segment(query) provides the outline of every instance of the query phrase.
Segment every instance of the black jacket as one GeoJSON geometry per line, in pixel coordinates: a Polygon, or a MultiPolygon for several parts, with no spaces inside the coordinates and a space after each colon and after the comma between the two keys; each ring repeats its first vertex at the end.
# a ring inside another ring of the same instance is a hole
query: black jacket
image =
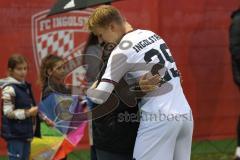
{"type": "Polygon", "coordinates": [[[240,85],[240,9],[239,9],[234,12],[233,13],[231,17],[232,19],[230,28],[229,32],[230,44],[230,49],[232,61],[232,65],[233,77],[235,82],[239,87],[240,85]]]}
{"type": "MultiPolygon", "coordinates": [[[[114,94],[118,97],[119,101],[119,105],[118,105],[116,110],[102,117],[92,121],[93,137],[93,143],[96,148],[99,149],[115,153],[121,153],[128,154],[132,155],[139,125],[138,114],[138,110],[137,103],[135,107],[130,107],[124,103],[133,105],[135,101],[134,96],[130,91],[128,86],[126,82],[122,79],[115,88],[112,94],[114,94]],[[132,100],[134,101],[129,101],[129,99],[132,100]]],[[[98,78],[99,82],[100,82],[102,76],[106,68],[108,56],[105,57],[103,57],[104,63],[101,71],[98,78]]],[[[108,99],[111,100],[111,97],[108,99]]]]}
{"type": "MultiPolygon", "coordinates": [[[[98,149],[99,149],[111,152],[118,153],[133,154],[133,151],[139,125],[139,122],[138,107],[130,107],[127,105],[118,97],[120,101],[119,102],[119,106],[118,104],[117,109],[103,117],[93,120],[92,126],[93,128],[93,140],[94,146],[98,149]]],[[[120,87],[116,87],[115,91],[112,93],[118,96],[116,89],[121,89],[120,87]]],[[[126,94],[126,88],[123,88],[126,94]]]]}

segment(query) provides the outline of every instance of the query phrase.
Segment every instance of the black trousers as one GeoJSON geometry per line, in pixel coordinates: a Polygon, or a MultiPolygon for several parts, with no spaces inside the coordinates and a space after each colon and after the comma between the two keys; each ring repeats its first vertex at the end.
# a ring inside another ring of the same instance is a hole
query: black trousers
{"type": "Polygon", "coordinates": [[[90,159],[93,160],[98,160],[97,157],[95,146],[91,146],[90,151],[90,159]]]}
{"type": "MultiPolygon", "coordinates": [[[[238,117],[237,130],[237,146],[240,147],[240,116],[238,117]]],[[[239,89],[240,92],[240,85],[238,89],[239,89]]]]}
{"type": "Polygon", "coordinates": [[[91,146],[91,160],[132,160],[132,154],[125,154],[115,153],[111,152],[98,149],[97,149],[93,146],[91,146]]]}
{"type": "Polygon", "coordinates": [[[237,146],[240,147],[240,115],[238,118],[237,131],[237,146]]]}

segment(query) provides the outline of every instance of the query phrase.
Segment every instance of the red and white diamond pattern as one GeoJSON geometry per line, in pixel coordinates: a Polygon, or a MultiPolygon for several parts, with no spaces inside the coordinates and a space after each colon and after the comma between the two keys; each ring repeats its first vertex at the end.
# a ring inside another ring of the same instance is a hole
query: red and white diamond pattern
{"type": "Polygon", "coordinates": [[[71,53],[74,48],[74,43],[73,32],[69,31],[55,31],[57,32],[53,32],[46,34],[44,34],[38,37],[37,40],[37,51],[41,59],[45,57],[48,54],[52,54],[57,55],[64,58],[68,57],[71,53]]]}

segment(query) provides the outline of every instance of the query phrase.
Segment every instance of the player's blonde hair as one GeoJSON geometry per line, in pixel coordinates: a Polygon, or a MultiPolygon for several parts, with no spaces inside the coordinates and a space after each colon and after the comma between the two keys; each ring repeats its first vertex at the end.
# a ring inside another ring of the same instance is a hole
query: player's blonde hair
{"type": "Polygon", "coordinates": [[[120,24],[122,24],[124,20],[124,19],[118,9],[115,8],[109,5],[104,5],[97,8],[96,9],[91,15],[87,23],[88,29],[94,33],[96,27],[100,27],[103,28],[110,24],[112,22],[116,22],[120,24]]]}

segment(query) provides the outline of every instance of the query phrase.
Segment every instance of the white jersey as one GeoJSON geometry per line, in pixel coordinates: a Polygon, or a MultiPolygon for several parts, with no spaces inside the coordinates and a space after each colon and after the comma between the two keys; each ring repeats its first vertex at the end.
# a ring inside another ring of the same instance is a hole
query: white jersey
{"type": "Polygon", "coordinates": [[[109,58],[106,70],[102,78],[102,81],[109,81],[113,82],[118,83],[123,76],[126,80],[130,82],[133,78],[138,79],[146,73],[151,72],[154,74],[159,73],[166,83],[162,84],[159,88],[149,93],[142,98],[139,104],[142,110],[146,112],[157,112],[167,114],[182,114],[189,113],[191,110],[187,101],[185,97],[182,89],[180,80],[176,65],[168,48],[166,44],[161,37],[151,31],[138,29],[128,33],[122,38],[120,42],[112,52],[109,58]]]}

